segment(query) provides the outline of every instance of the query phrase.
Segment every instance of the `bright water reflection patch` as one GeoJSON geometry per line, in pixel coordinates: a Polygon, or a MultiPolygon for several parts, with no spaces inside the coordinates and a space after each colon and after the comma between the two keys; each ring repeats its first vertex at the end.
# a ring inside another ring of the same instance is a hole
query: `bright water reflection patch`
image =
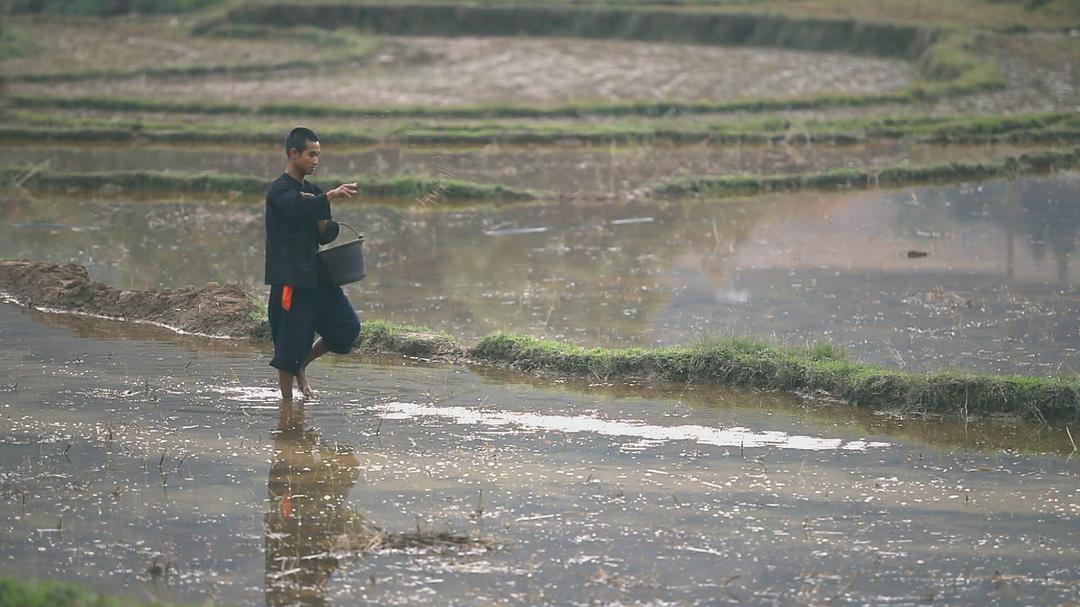
{"type": "Polygon", "coordinates": [[[696,425],[665,426],[605,420],[593,417],[552,415],[504,411],[482,411],[459,407],[444,407],[403,402],[391,402],[375,407],[382,418],[389,419],[408,419],[420,417],[438,417],[450,419],[457,423],[467,425],[481,425],[493,427],[516,426],[526,431],[541,430],[573,433],[588,432],[604,435],[642,439],[642,446],[658,445],[666,441],[690,440],[703,445],[749,448],[764,447],[814,451],[838,449],[857,451],[890,446],[887,442],[846,441],[842,439],[792,435],[778,431],[755,431],[744,427],[714,428],[696,425]]]}
{"type": "Polygon", "coordinates": [[[277,388],[254,386],[236,386],[224,386],[217,389],[221,395],[230,400],[245,403],[268,403],[276,405],[268,408],[277,409],[276,404],[280,399],[280,392],[277,388]]]}

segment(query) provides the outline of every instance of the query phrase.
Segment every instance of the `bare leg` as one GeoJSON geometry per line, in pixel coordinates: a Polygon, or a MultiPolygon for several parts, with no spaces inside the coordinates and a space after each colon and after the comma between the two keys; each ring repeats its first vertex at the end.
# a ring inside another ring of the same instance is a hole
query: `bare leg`
{"type": "Polygon", "coordinates": [[[291,401],[293,392],[293,375],[285,371],[279,369],[278,373],[279,386],[281,393],[283,401],[291,401]]]}
{"type": "Polygon", "coordinates": [[[304,396],[310,398],[314,396],[314,392],[307,380],[306,375],[306,368],[315,359],[323,355],[328,351],[323,340],[320,336],[314,344],[311,351],[302,364],[299,372],[296,377],[298,386],[304,396]]]}

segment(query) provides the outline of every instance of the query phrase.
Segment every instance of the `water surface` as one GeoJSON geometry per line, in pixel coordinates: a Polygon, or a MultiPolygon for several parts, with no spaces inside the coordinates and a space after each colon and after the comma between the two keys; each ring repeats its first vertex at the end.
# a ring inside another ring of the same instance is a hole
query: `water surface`
{"type": "MultiPolygon", "coordinates": [[[[585,345],[646,345],[687,344],[705,338],[738,334],[796,346],[830,340],[863,361],[916,370],[950,369],[1068,376],[1080,368],[1080,302],[1075,265],[1080,183],[1075,172],[1006,182],[846,192],[810,192],[736,200],[566,202],[461,208],[441,205],[429,210],[374,204],[336,204],[335,216],[367,233],[368,279],[346,289],[363,316],[442,329],[467,341],[498,330],[555,338],[585,345]]],[[[263,234],[261,203],[241,200],[138,200],[105,193],[94,197],[15,198],[0,202],[0,256],[74,262],[88,266],[92,277],[119,288],[161,288],[228,280],[262,294],[263,234]]]]}
{"type": "Polygon", "coordinates": [[[1077,600],[1080,462],[1059,453],[1067,443],[1062,429],[1048,430],[1037,440],[1027,427],[990,429],[997,451],[963,438],[964,427],[939,421],[951,436],[898,433],[889,423],[840,406],[816,414],[803,403],[775,395],[741,391],[619,388],[531,385],[504,375],[489,378],[459,367],[403,365],[392,360],[337,359],[317,362],[311,375],[323,393],[317,401],[285,407],[276,401],[264,352],[240,344],[169,337],[150,327],[123,340],[117,324],[42,316],[2,304],[0,315],[0,447],[0,558],[6,574],[74,579],[109,592],[198,602],[209,598],[237,604],[629,604],[808,603],[977,604],[1059,603],[1077,600]],[[497,549],[350,551],[349,535],[373,524],[387,531],[450,532],[493,542],[497,549]]]}

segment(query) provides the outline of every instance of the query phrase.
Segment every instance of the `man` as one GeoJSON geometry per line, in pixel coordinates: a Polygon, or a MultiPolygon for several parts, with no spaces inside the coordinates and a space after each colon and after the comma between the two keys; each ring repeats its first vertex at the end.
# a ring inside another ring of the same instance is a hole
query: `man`
{"type": "Polygon", "coordinates": [[[316,257],[318,245],[334,241],[340,229],[331,217],[330,200],[351,197],[357,192],[357,183],[343,184],[325,193],[305,179],[317,169],[320,158],[320,143],[314,132],[299,126],[290,132],[285,142],[288,161],[285,173],[272,183],[266,195],[266,237],[265,282],[271,286],[268,313],[274,345],[274,356],[270,365],[278,369],[279,386],[283,400],[291,400],[294,380],[304,397],[314,396],[306,375],[306,368],[315,359],[329,351],[343,354],[348,352],[359,333],[359,319],[340,287],[334,285],[316,257]],[[313,344],[316,332],[321,337],[313,344]]]}

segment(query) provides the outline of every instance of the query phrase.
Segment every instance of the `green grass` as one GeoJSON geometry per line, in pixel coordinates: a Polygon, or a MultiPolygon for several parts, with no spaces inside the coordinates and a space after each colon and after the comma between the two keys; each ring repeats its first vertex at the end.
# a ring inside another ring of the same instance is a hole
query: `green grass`
{"type": "MultiPolygon", "coordinates": [[[[131,192],[148,192],[172,194],[202,194],[262,196],[269,184],[264,178],[216,173],[203,173],[144,171],[84,173],[40,171],[9,167],[0,169],[0,183],[18,185],[31,190],[98,191],[107,188],[116,188],[131,192]]],[[[498,185],[480,184],[457,180],[436,180],[413,177],[399,177],[383,181],[327,177],[321,177],[319,181],[326,184],[358,181],[360,201],[366,198],[395,201],[414,201],[437,193],[436,201],[457,202],[512,202],[534,200],[540,195],[533,192],[512,189],[498,185]]]]}
{"type": "MultiPolygon", "coordinates": [[[[711,123],[682,119],[627,119],[599,124],[588,123],[532,124],[489,122],[443,125],[437,122],[394,124],[385,122],[373,127],[329,126],[318,129],[322,138],[337,145],[371,145],[379,142],[418,145],[554,144],[566,142],[598,144],[667,143],[757,144],[781,141],[838,144],[858,143],[873,139],[903,139],[928,143],[979,143],[1002,142],[1021,143],[1080,142],[1080,115],[1058,112],[1004,116],[964,116],[942,117],[914,115],[868,119],[844,119],[795,121],[779,118],[755,118],[711,123]]],[[[0,140],[64,143],[77,142],[211,143],[216,144],[275,144],[281,139],[281,126],[249,119],[194,124],[171,120],[124,120],[67,116],[15,109],[6,123],[0,125],[0,140]]]]}
{"type": "Polygon", "coordinates": [[[994,162],[972,163],[953,163],[923,166],[895,166],[870,169],[838,169],[821,172],[762,176],[752,175],[734,175],[681,178],[655,184],[650,188],[654,193],[665,196],[707,195],[715,197],[751,195],[769,192],[792,191],[806,189],[867,188],[881,186],[898,186],[918,183],[981,180],[1023,172],[1038,172],[1070,168],[1080,165],[1080,148],[1068,151],[1042,151],[994,162]]]}
{"type": "Polygon", "coordinates": [[[38,52],[39,45],[27,29],[9,24],[0,23],[0,61],[22,57],[38,52]]]}
{"type": "Polygon", "coordinates": [[[922,100],[933,93],[909,91],[876,95],[831,94],[815,96],[753,99],[718,102],[643,101],[573,103],[556,106],[537,106],[503,103],[463,106],[406,106],[362,107],[306,103],[281,103],[249,104],[101,96],[8,95],[5,99],[12,107],[36,109],[47,108],[125,112],[304,117],[309,118],[438,118],[464,119],[485,118],[569,118],[596,116],[619,117],[624,116],[665,117],[686,115],[744,112],[763,112],[841,107],[860,107],[887,104],[907,104],[922,100]]]}
{"type": "Polygon", "coordinates": [[[520,371],[605,381],[637,380],[734,386],[770,390],[835,399],[873,410],[966,417],[1005,414],[1039,422],[1080,420],[1080,382],[1074,378],[1047,378],[1009,375],[980,375],[947,372],[913,373],[864,364],[850,359],[841,347],[827,342],[801,348],[786,348],[743,338],[709,339],[691,345],[653,349],[628,348],[622,349],[588,348],[528,336],[499,333],[488,335],[471,347],[461,346],[447,334],[437,334],[420,327],[399,325],[385,321],[365,320],[356,346],[367,352],[390,352],[423,357],[438,356],[452,360],[511,367],[520,371]]]}
{"type": "Polygon", "coordinates": [[[711,383],[828,396],[867,408],[938,414],[967,415],[1010,414],[1041,421],[1077,419],[1080,414],[1080,381],[1014,376],[990,376],[947,373],[916,374],[870,366],[847,360],[831,346],[820,346],[809,351],[783,348],[743,339],[713,340],[697,345],[659,349],[589,349],[525,336],[497,334],[486,337],[468,351],[469,357],[481,361],[506,364],[525,371],[540,371],[607,380],[638,378],[690,383],[711,383]]]}
{"type": "Polygon", "coordinates": [[[422,327],[396,324],[379,320],[364,320],[356,344],[362,350],[380,352],[392,352],[415,357],[450,356],[460,356],[461,352],[454,339],[446,334],[436,334],[422,327]]]}
{"type": "Polygon", "coordinates": [[[580,124],[539,126],[494,124],[440,126],[436,124],[406,126],[386,135],[385,139],[420,145],[439,145],[500,143],[547,144],[565,141],[588,143],[645,143],[657,141],[676,143],[752,144],[779,141],[841,144],[862,142],[871,139],[906,139],[930,143],[980,143],[1002,141],[1017,142],[1080,142],[1080,115],[1059,112],[1053,113],[1007,116],[972,116],[950,117],[912,116],[880,119],[814,120],[801,123],[778,119],[741,121],[737,123],[683,124],[674,121],[634,122],[619,122],[602,125],[580,124]]]}
{"type": "Polygon", "coordinates": [[[147,602],[110,597],[72,583],[47,580],[29,580],[6,577],[0,579],[0,607],[161,607],[178,606],[179,604],[154,601],[147,602]]]}

